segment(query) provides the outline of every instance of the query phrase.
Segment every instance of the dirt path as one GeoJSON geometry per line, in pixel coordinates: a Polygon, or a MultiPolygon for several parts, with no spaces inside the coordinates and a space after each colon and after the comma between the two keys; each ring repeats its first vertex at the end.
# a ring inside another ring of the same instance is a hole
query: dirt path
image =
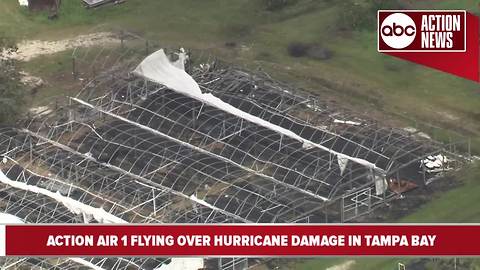
{"type": "Polygon", "coordinates": [[[21,61],[28,61],[38,56],[52,54],[79,47],[89,47],[99,45],[111,45],[120,43],[120,39],[113,34],[108,32],[101,32],[92,34],[82,35],[69,39],[54,41],[28,40],[23,41],[17,44],[18,51],[10,53],[3,52],[1,56],[14,59],[21,61]]]}

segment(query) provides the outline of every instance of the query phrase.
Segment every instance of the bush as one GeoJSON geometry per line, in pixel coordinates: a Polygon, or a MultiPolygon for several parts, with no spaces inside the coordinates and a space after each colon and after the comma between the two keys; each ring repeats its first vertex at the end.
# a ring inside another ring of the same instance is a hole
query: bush
{"type": "Polygon", "coordinates": [[[289,55],[293,57],[309,57],[313,59],[320,60],[325,60],[329,59],[333,56],[333,52],[329,49],[317,44],[313,44],[298,42],[293,42],[288,45],[287,50],[289,55]]]}
{"type": "Polygon", "coordinates": [[[309,50],[310,46],[309,44],[298,42],[293,42],[288,45],[287,50],[289,55],[295,57],[302,57],[306,55],[307,55],[307,51],[309,50]]]}

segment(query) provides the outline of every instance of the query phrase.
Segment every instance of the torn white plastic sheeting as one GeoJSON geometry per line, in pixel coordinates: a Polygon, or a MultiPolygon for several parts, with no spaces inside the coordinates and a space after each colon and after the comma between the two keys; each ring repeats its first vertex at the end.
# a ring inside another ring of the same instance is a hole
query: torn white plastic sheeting
{"type": "Polygon", "coordinates": [[[209,208],[213,210],[219,211],[222,210],[218,208],[207,202],[196,197],[195,194],[192,194],[190,197],[190,199],[194,202],[209,208]]]}
{"type": "Polygon", "coordinates": [[[17,216],[6,213],[0,213],[0,224],[23,224],[24,222],[21,218],[17,217],[17,216]]]}
{"type": "Polygon", "coordinates": [[[332,122],[339,124],[355,125],[357,126],[362,124],[359,122],[344,120],[333,119],[335,120],[332,122]]]}
{"type": "Polygon", "coordinates": [[[30,108],[29,111],[31,113],[38,117],[38,116],[42,116],[47,115],[52,112],[52,108],[51,110],[48,106],[40,106],[38,107],[30,108]]]}
{"type": "Polygon", "coordinates": [[[24,190],[35,193],[44,195],[53,199],[61,203],[73,213],[76,214],[81,214],[90,219],[93,218],[100,223],[128,223],[122,219],[115,216],[107,212],[101,208],[97,208],[87,205],[68,197],[63,196],[59,192],[55,193],[46,189],[31,185],[21,182],[9,179],[0,169],[0,182],[15,188],[24,190]]]}
{"type": "Polygon", "coordinates": [[[193,270],[204,269],[204,259],[202,258],[172,258],[170,263],[161,265],[160,268],[155,269],[157,270],[193,270]]]}
{"type": "Polygon", "coordinates": [[[189,57],[184,48],[180,48],[180,52],[175,54],[179,57],[178,58],[175,62],[171,63],[176,67],[182,70],[185,70],[185,65],[187,62],[189,58],[189,57]]]}
{"type": "Polygon", "coordinates": [[[433,156],[429,156],[421,161],[421,162],[428,170],[439,169],[443,168],[445,164],[449,161],[447,157],[441,154],[440,154],[433,156]]]}
{"type": "Polygon", "coordinates": [[[379,196],[383,194],[387,191],[388,187],[388,183],[385,177],[383,177],[376,175],[374,178],[376,195],[379,196]]]}
{"type": "Polygon", "coordinates": [[[346,157],[337,156],[337,159],[340,170],[340,175],[344,175],[343,174],[346,168],[348,163],[348,159],[344,158],[346,157]]]}
{"type": "Polygon", "coordinates": [[[417,136],[428,139],[431,139],[431,137],[427,134],[416,129],[417,128],[411,127],[406,127],[402,129],[417,136]]]}
{"type": "Polygon", "coordinates": [[[28,7],[29,5],[29,1],[27,0],[18,0],[20,6],[24,6],[28,7]]]}
{"type": "Polygon", "coordinates": [[[200,101],[204,103],[251,122],[259,125],[276,132],[287,136],[303,143],[303,147],[307,149],[316,147],[329,152],[335,155],[343,157],[352,161],[371,168],[382,171],[374,164],[366,160],[349,156],[335,151],[324,146],[305,139],[304,138],[289,130],[276,125],[241,110],[221,100],[210,93],[203,93],[197,83],[189,74],[173,65],[169,60],[162,49],[153,53],[144,59],[136,68],[133,73],[151,81],[161,84],[177,92],[200,101]]]}

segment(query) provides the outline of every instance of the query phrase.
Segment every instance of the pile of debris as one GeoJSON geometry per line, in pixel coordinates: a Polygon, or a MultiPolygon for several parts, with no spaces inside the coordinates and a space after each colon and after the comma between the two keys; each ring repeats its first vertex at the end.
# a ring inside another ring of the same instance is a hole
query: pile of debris
{"type": "Polygon", "coordinates": [[[114,4],[120,4],[125,2],[125,0],[82,0],[87,8],[93,8],[101,6],[107,4],[111,3],[114,4]]]}

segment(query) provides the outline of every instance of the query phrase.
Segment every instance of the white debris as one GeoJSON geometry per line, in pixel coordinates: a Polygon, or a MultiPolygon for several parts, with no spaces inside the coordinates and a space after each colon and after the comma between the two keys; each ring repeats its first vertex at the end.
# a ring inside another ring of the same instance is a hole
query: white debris
{"type": "Polygon", "coordinates": [[[431,155],[421,161],[421,164],[426,168],[427,172],[433,172],[441,170],[446,169],[449,159],[445,156],[441,154],[437,154],[439,155],[431,156],[431,155]]]}
{"type": "Polygon", "coordinates": [[[410,133],[414,133],[417,132],[417,129],[413,127],[406,127],[402,129],[410,133]]]}
{"type": "Polygon", "coordinates": [[[193,270],[204,269],[204,259],[202,258],[172,258],[170,263],[161,265],[160,268],[156,268],[159,270],[193,270]]]}
{"type": "Polygon", "coordinates": [[[194,202],[209,208],[213,210],[217,210],[217,211],[221,210],[217,207],[216,207],[209,203],[196,197],[195,194],[192,194],[190,197],[190,199],[194,202]]]}
{"type": "Polygon", "coordinates": [[[340,175],[344,175],[343,174],[346,168],[348,163],[348,159],[345,158],[340,156],[337,156],[337,159],[340,170],[340,175]]]}
{"type": "Polygon", "coordinates": [[[41,188],[37,186],[29,185],[25,183],[11,180],[0,169],[0,182],[15,188],[24,190],[35,193],[44,195],[53,199],[61,203],[73,213],[79,215],[77,214],[81,214],[88,218],[89,220],[93,218],[100,223],[128,223],[122,219],[115,216],[107,212],[101,208],[97,208],[87,205],[68,197],[62,195],[58,192],[55,193],[46,189],[41,188]]]}
{"type": "Polygon", "coordinates": [[[416,135],[420,137],[425,138],[430,140],[431,138],[429,135],[423,132],[418,132],[416,135]]]}
{"type": "Polygon", "coordinates": [[[175,54],[178,56],[178,60],[177,60],[171,64],[175,65],[174,66],[180,69],[185,70],[185,65],[187,62],[189,58],[189,57],[184,48],[180,48],[180,52],[175,54]]]}
{"type": "Polygon", "coordinates": [[[0,224],[23,224],[24,222],[22,219],[16,216],[6,213],[0,213],[0,224]]]}
{"type": "Polygon", "coordinates": [[[379,196],[385,193],[385,192],[388,188],[388,183],[385,177],[379,176],[380,175],[375,175],[374,179],[375,187],[375,193],[378,197],[379,196]]]}
{"type": "Polygon", "coordinates": [[[48,106],[41,106],[37,107],[31,108],[30,107],[29,112],[35,115],[36,116],[40,116],[47,115],[52,112],[52,108],[51,110],[48,106]]]}
{"type": "Polygon", "coordinates": [[[415,128],[411,127],[406,127],[402,129],[417,136],[428,139],[431,139],[431,137],[427,134],[423,132],[419,131],[415,128]]]}
{"type": "Polygon", "coordinates": [[[28,0],[18,0],[20,6],[23,6],[28,7],[29,5],[29,4],[28,0]]]}
{"type": "MultiPolygon", "coordinates": [[[[316,112],[321,111],[323,110],[318,106],[307,103],[306,106],[307,107],[311,109],[316,112]]],[[[288,91],[284,90],[284,92],[290,93],[288,91]]]]}
{"type": "Polygon", "coordinates": [[[322,145],[305,139],[293,132],[289,130],[271,123],[241,110],[221,100],[210,93],[203,93],[195,80],[183,70],[174,66],[169,60],[162,49],[151,54],[142,61],[133,72],[133,73],[152,81],[162,84],[173,90],[182,94],[200,101],[206,104],[222,110],[226,112],[284,135],[303,143],[303,147],[307,149],[314,147],[327,151],[335,155],[340,156],[370,168],[377,169],[376,165],[366,160],[349,156],[335,151],[322,145]]]}
{"type": "Polygon", "coordinates": [[[44,82],[40,77],[34,76],[24,71],[20,71],[19,73],[21,77],[20,80],[21,83],[25,85],[30,87],[35,88],[42,86],[44,83],[44,82]]]}
{"type": "Polygon", "coordinates": [[[353,125],[358,126],[362,124],[359,122],[344,120],[333,119],[335,120],[333,122],[338,124],[342,124],[353,125]]]}

